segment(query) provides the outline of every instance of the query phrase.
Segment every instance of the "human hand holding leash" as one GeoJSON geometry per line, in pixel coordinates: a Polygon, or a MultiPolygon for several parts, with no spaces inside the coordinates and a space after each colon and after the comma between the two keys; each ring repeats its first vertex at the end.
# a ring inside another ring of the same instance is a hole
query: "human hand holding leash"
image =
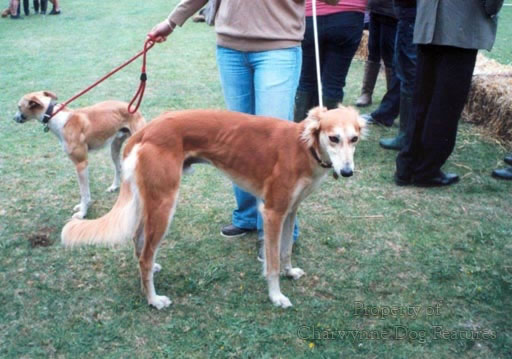
{"type": "Polygon", "coordinates": [[[147,34],[148,39],[151,39],[156,42],[159,43],[166,41],[167,37],[171,34],[174,29],[176,25],[173,23],[168,19],[166,19],[153,27],[151,31],[147,34]]]}

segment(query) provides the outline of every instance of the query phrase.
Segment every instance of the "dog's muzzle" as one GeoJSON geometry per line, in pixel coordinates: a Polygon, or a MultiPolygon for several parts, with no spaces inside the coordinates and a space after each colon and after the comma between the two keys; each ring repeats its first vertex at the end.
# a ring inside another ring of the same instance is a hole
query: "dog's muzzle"
{"type": "Polygon", "coordinates": [[[27,121],[27,117],[22,113],[17,113],[13,118],[14,121],[18,123],[23,123],[27,121]]]}

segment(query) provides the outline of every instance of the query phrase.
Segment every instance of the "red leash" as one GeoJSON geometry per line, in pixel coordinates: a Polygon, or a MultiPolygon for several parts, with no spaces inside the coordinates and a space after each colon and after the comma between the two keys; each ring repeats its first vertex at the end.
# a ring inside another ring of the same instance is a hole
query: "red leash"
{"type": "Polygon", "coordinates": [[[144,94],[146,83],[147,78],[146,71],[146,57],[147,53],[156,43],[151,39],[146,40],[144,45],[144,49],[130,59],[107,74],[101,78],[85,89],[78,93],[62,104],[58,110],[52,114],[50,118],[53,117],[70,103],[79,97],[86,93],[111,76],[131,63],[139,57],[143,55],[143,62],[141,71],[140,82],[139,88],[131,101],[128,106],[128,111],[131,113],[135,113],[138,109],[141,103],[144,94]],[[138,101],[134,109],[131,108],[133,104],[138,97],[138,101]]]}

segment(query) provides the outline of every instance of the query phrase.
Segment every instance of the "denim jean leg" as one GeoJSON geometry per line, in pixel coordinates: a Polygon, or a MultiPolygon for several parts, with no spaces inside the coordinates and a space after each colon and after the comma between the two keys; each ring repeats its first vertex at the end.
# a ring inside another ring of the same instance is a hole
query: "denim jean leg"
{"type": "Polygon", "coordinates": [[[406,18],[399,21],[398,30],[399,35],[397,38],[396,54],[397,58],[397,67],[396,71],[401,83],[401,92],[412,98],[416,75],[417,51],[417,45],[413,43],[414,28],[415,20],[414,18],[406,18]]]}
{"type": "Polygon", "coordinates": [[[396,30],[395,43],[395,53],[393,57],[393,74],[390,86],[383,98],[379,107],[375,111],[371,113],[371,116],[376,119],[380,122],[385,124],[391,126],[396,118],[398,117],[400,108],[400,93],[401,83],[397,75],[396,69],[398,65],[398,61],[397,56],[396,49],[398,41],[399,32],[396,30]]]}
{"type": "MultiPolygon", "coordinates": [[[[254,93],[254,70],[250,64],[247,53],[242,52],[231,49],[217,46],[217,62],[219,70],[221,84],[227,108],[230,110],[251,114],[255,114],[254,93]]],[[[256,198],[239,188],[237,185],[233,184],[234,193],[237,204],[237,208],[233,211],[232,220],[232,224],[239,228],[250,229],[256,229],[257,225],[257,205],[256,198]]]]}
{"type": "MultiPolygon", "coordinates": [[[[302,51],[300,47],[291,48],[251,53],[250,56],[251,63],[255,70],[254,78],[255,100],[255,114],[274,117],[289,121],[293,121],[294,96],[298,85],[302,60],[302,51]]],[[[260,236],[263,236],[263,221],[261,215],[258,210],[257,223],[257,228],[260,236]]],[[[299,233],[297,223],[295,223],[294,234],[294,239],[297,239],[299,233]]]]}
{"type": "Polygon", "coordinates": [[[323,26],[323,30],[325,38],[322,65],[322,79],[323,91],[325,98],[335,100],[339,103],[343,102],[344,93],[343,89],[346,83],[346,77],[348,73],[350,65],[359,45],[362,36],[364,15],[358,12],[342,12],[334,14],[322,16],[325,20],[323,26]]]}

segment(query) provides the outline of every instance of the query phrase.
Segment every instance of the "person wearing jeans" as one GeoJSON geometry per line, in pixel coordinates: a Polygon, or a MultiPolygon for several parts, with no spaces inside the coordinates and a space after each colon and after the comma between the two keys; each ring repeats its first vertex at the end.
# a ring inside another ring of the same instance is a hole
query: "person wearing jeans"
{"type": "MultiPolygon", "coordinates": [[[[293,97],[298,83],[301,65],[301,47],[252,52],[243,52],[224,47],[217,46],[217,60],[224,97],[228,110],[278,118],[291,121],[293,113],[293,97]]],[[[232,226],[225,227],[221,232],[224,236],[234,236],[245,233],[249,230],[257,229],[259,240],[263,241],[263,222],[258,207],[258,199],[236,185],[233,185],[237,206],[232,215],[232,226]]],[[[298,229],[295,225],[294,240],[298,237],[298,229]]]]}
{"type": "MultiPolygon", "coordinates": [[[[323,90],[323,105],[329,109],[333,109],[343,101],[345,81],[350,65],[359,45],[364,25],[364,12],[366,8],[367,0],[346,0],[337,5],[317,4],[317,16],[321,79],[323,90]]],[[[295,101],[295,122],[299,122],[305,119],[309,110],[318,104],[317,80],[312,12],[312,0],[306,0],[306,29],[304,39],[302,43],[303,57],[303,65],[295,101]]]]}
{"type": "MultiPolygon", "coordinates": [[[[214,19],[217,38],[217,59],[222,87],[228,109],[259,115],[272,116],[286,120],[291,120],[293,116],[293,101],[300,73],[301,63],[301,50],[300,46],[304,32],[304,17],[305,5],[304,0],[277,1],[273,0],[243,1],[235,0],[210,0],[215,11],[214,19]]],[[[233,223],[220,229],[222,234],[230,237],[243,235],[251,231],[259,229],[259,239],[263,236],[261,220],[258,209],[258,199],[235,186],[235,198],[238,206],[233,213],[233,223]]],[[[207,4],[208,0],[182,0],[166,19],[158,24],[147,35],[158,42],[164,41],[177,25],[182,26],[184,22],[207,4]]],[[[258,241],[260,249],[257,258],[262,259],[262,241],[258,241]]],[[[336,4],[338,0],[322,0],[336,4]]],[[[294,235],[295,239],[299,231],[295,229],[294,235]]]]}
{"type": "MultiPolygon", "coordinates": [[[[370,114],[366,114],[362,116],[370,123],[391,127],[401,111],[401,97],[402,93],[411,95],[414,82],[416,59],[416,47],[412,42],[416,12],[416,0],[392,0],[398,20],[395,41],[395,46],[393,62],[393,74],[389,88],[382,100],[378,108],[370,114]]],[[[406,116],[401,113],[401,118],[406,116]]],[[[402,127],[405,121],[401,121],[402,127]]]]}
{"type": "Polygon", "coordinates": [[[417,47],[413,42],[414,29],[416,14],[416,0],[394,0],[394,4],[398,19],[396,43],[394,59],[395,63],[396,75],[399,85],[399,115],[400,119],[399,126],[399,130],[397,136],[392,138],[384,138],[379,141],[380,146],[385,149],[399,150],[405,145],[405,135],[410,114],[412,110],[412,99],[416,77],[417,47]]]}

